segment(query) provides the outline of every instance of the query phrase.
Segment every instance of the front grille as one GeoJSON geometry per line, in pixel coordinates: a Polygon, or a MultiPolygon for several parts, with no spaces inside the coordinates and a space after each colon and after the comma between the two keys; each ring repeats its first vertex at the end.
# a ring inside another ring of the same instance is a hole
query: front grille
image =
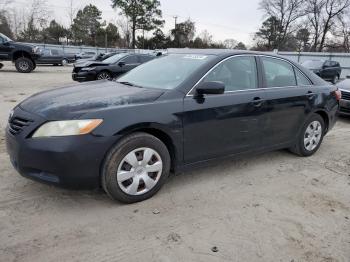
{"type": "Polygon", "coordinates": [[[341,94],[342,92],[342,99],[346,100],[350,100],[350,92],[346,92],[342,91],[341,94]]]}
{"type": "Polygon", "coordinates": [[[9,132],[13,135],[17,135],[19,134],[27,127],[33,122],[32,120],[21,117],[20,117],[14,116],[16,117],[12,117],[9,121],[9,132]]]}

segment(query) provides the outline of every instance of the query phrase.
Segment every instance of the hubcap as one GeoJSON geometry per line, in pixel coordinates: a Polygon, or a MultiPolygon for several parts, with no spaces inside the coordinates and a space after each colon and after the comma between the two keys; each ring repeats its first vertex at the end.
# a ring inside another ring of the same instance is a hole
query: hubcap
{"type": "Polygon", "coordinates": [[[20,62],[19,63],[19,68],[24,71],[28,70],[29,66],[27,62],[22,61],[20,62]]]}
{"type": "Polygon", "coordinates": [[[98,80],[106,79],[110,79],[110,75],[107,73],[100,73],[98,76],[98,80]]]}
{"type": "Polygon", "coordinates": [[[134,150],[126,155],[120,163],[118,168],[117,175],[117,179],[119,186],[122,190],[124,192],[129,195],[141,195],[146,193],[153,189],[158,182],[162,173],[163,165],[160,155],[154,150],[150,148],[140,148],[134,150]]]}
{"type": "Polygon", "coordinates": [[[314,121],[310,123],[305,132],[304,139],[304,145],[305,149],[309,151],[313,151],[319,144],[321,140],[322,134],[322,126],[320,122],[318,121],[314,121]]]}

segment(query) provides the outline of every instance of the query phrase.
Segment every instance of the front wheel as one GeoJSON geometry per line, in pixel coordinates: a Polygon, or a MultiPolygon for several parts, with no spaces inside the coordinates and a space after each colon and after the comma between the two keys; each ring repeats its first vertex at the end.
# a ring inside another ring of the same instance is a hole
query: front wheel
{"type": "Polygon", "coordinates": [[[165,182],[170,172],[170,156],[167,148],[162,141],[155,137],[146,133],[135,133],[124,138],[111,150],[107,156],[102,169],[102,185],[104,190],[112,199],[127,203],[133,203],[145,200],[157,193],[165,182]]]}
{"type": "Polygon", "coordinates": [[[325,132],[325,123],[322,117],[317,114],[313,114],[304,125],[301,132],[298,137],[296,144],[291,150],[294,153],[301,156],[310,156],[317,152],[322,143],[325,132]]]}
{"type": "Polygon", "coordinates": [[[29,73],[33,71],[34,69],[34,64],[32,60],[28,58],[24,57],[21,57],[15,60],[15,66],[18,72],[23,73],[29,73]]]}
{"type": "Polygon", "coordinates": [[[106,71],[104,71],[99,73],[98,72],[96,79],[98,80],[102,80],[106,79],[107,80],[111,80],[112,78],[110,73],[106,71]]]}

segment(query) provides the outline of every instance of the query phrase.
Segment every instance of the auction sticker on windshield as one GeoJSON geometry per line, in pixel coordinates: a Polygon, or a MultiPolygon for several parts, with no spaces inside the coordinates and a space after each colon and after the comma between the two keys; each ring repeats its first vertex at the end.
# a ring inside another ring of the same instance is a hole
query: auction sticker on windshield
{"type": "Polygon", "coordinates": [[[207,56],[199,55],[187,55],[183,57],[186,59],[190,59],[199,60],[203,60],[207,58],[207,56]]]}

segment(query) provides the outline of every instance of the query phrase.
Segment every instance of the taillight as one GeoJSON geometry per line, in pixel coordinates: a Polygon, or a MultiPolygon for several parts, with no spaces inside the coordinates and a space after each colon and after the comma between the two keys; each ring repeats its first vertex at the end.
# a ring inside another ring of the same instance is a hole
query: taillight
{"type": "Polygon", "coordinates": [[[340,101],[342,97],[341,91],[338,89],[334,92],[336,97],[337,101],[340,101]]]}

